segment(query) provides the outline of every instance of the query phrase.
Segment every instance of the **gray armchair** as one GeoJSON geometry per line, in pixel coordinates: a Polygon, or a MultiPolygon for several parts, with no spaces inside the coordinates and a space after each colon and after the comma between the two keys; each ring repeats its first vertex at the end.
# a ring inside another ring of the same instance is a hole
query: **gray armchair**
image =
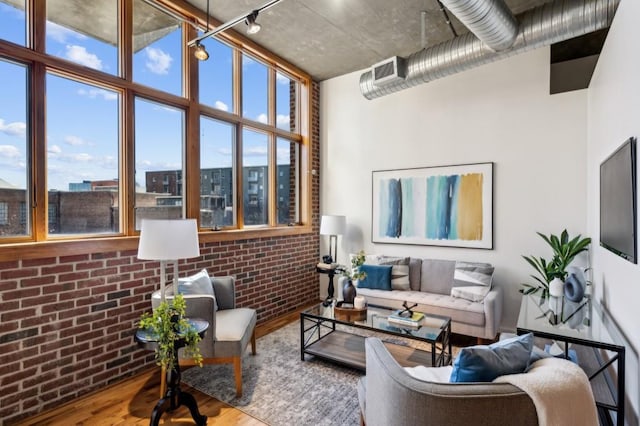
{"type": "MultiPolygon", "coordinates": [[[[186,305],[186,316],[194,318],[200,318],[208,321],[210,326],[199,345],[204,364],[232,363],[234,367],[236,393],[239,398],[242,394],[242,356],[250,340],[253,356],[256,352],[255,331],[257,316],[255,309],[245,308],[236,308],[235,293],[235,279],[229,276],[211,278],[212,288],[208,294],[184,294],[186,305]]],[[[182,348],[179,353],[180,366],[195,365],[191,359],[182,358],[182,348]]],[[[152,305],[154,309],[160,302],[160,291],[152,293],[152,305]]],[[[167,286],[165,295],[168,300],[174,296],[173,286],[167,286]]]]}
{"type": "Polygon", "coordinates": [[[452,426],[517,424],[521,426],[538,426],[538,419],[533,402],[525,392],[510,384],[502,383],[435,383],[419,380],[410,375],[392,357],[380,339],[376,338],[367,338],[365,342],[366,358],[366,376],[361,379],[358,385],[358,393],[363,423],[369,426],[386,425],[405,426],[414,425],[443,425],[452,426]]]}

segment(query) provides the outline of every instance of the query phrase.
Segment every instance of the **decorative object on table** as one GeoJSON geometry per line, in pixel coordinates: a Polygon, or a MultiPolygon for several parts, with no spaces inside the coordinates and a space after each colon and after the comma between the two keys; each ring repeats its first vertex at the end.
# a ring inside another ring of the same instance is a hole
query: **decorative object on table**
{"type": "Polygon", "coordinates": [[[323,215],[321,218],[320,231],[320,235],[329,235],[329,256],[323,256],[323,262],[329,264],[337,262],[338,257],[337,254],[337,237],[344,234],[346,230],[346,217],[338,215],[323,215]]]}
{"type": "Polygon", "coordinates": [[[395,311],[388,316],[388,321],[395,324],[405,326],[415,327],[419,327],[422,320],[425,316],[423,313],[413,311],[412,309],[419,305],[415,304],[410,307],[406,301],[402,303],[403,309],[399,309],[395,311]]]}
{"type": "Polygon", "coordinates": [[[334,315],[336,319],[349,321],[347,322],[365,320],[367,317],[367,311],[366,307],[360,308],[356,308],[354,305],[345,303],[339,300],[334,307],[334,315]]]}
{"type": "Polygon", "coordinates": [[[562,297],[564,290],[564,284],[563,280],[557,277],[554,277],[549,284],[549,295],[555,297],[562,297]]]}
{"type": "Polygon", "coordinates": [[[359,268],[364,264],[366,259],[364,251],[362,250],[355,255],[351,257],[351,264],[350,268],[340,267],[338,269],[347,279],[343,286],[343,301],[349,304],[353,304],[356,296],[356,288],[353,284],[354,280],[358,281],[366,278],[366,273],[359,268]]]}
{"type": "Polygon", "coordinates": [[[564,289],[564,294],[565,298],[572,302],[580,302],[583,298],[585,294],[587,284],[584,272],[580,268],[574,267],[570,267],[566,269],[568,270],[569,274],[565,282],[564,289]]]}
{"type": "Polygon", "coordinates": [[[530,256],[522,256],[533,267],[537,274],[530,276],[537,282],[534,284],[523,283],[520,292],[524,294],[529,294],[541,290],[545,296],[550,292],[550,284],[554,278],[558,278],[564,283],[567,278],[569,265],[575,258],[579,254],[587,250],[591,240],[589,237],[583,238],[580,234],[571,239],[566,229],[561,232],[560,237],[552,234],[547,236],[539,232],[536,233],[553,249],[553,257],[549,261],[542,257],[530,256]]]}
{"type": "Polygon", "coordinates": [[[173,263],[173,276],[174,288],[178,287],[178,260],[196,257],[200,256],[199,247],[197,223],[195,219],[166,220],[142,219],[137,257],[141,260],[160,260],[160,288],[163,302],[165,293],[166,271],[166,265],[169,260],[173,263]]]}
{"type": "Polygon", "coordinates": [[[358,295],[354,298],[354,308],[358,309],[362,309],[366,307],[366,299],[364,296],[358,295]]]}
{"type": "Polygon", "coordinates": [[[372,242],[377,243],[413,244],[493,249],[493,232],[492,228],[493,208],[492,196],[493,184],[493,163],[484,163],[437,167],[373,171],[372,242]]]}

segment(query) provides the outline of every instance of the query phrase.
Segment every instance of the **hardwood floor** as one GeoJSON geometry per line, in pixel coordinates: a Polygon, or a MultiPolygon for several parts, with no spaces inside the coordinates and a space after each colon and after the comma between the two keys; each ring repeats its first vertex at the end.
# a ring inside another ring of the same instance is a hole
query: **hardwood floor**
{"type": "MultiPolygon", "coordinates": [[[[68,403],[59,408],[28,419],[18,424],[26,426],[61,426],[80,425],[84,426],[101,425],[148,425],[151,412],[158,399],[158,391],[160,384],[159,367],[145,373],[128,379],[104,390],[68,403]]],[[[234,425],[249,426],[266,425],[263,422],[229,405],[182,384],[182,389],[190,393],[196,398],[200,412],[208,417],[207,425],[234,425]]],[[[257,339],[299,319],[299,311],[292,313],[260,325],[256,329],[257,339]]],[[[163,415],[160,424],[165,426],[190,425],[194,424],[187,407],[181,407],[173,412],[163,415]]],[[[260,348],[258,343],[258,353],[260,348]]]]}

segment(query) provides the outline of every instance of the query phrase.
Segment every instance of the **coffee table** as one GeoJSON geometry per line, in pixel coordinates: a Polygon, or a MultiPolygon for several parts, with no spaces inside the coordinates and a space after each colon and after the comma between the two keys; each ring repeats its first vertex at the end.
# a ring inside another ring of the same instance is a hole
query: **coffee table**
{"type": "Polygon", "coordinates": [[[359,320],[346,316],[336,317],[333,306],[318,305],[300,313],[301,359],[304,361],[307,354],[361,370],[366,370],[366,362],[364,344],[367,332],[375,332],[424,343],[427,350],[414,348],[404,344],[385,342],[385,346],[401,366],[441,366],[450,364],[452,359],[451,340],[451,321],[449,317],[426,314],[418,327],[409,327],[390,323],[387,319],[394,309],[368,305],[366,319],[359,320]],[[357,334],[358,329],[363,330],[363,334],[357,334]],[[344,326],[337,329],[336,325],[344,326]]]}

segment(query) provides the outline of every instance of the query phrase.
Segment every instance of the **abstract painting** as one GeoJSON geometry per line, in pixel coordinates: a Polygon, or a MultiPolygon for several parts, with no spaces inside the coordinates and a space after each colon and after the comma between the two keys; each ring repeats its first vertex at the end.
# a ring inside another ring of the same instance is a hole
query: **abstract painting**
{"type": "Polygon", "coordinates": [[[492,211],[493,163],[478,163],[461,165],[394,170],[373,171],[373,180],[372,242],[377,243],[391,243],[448,246],[493,249],[492,211]]]}

